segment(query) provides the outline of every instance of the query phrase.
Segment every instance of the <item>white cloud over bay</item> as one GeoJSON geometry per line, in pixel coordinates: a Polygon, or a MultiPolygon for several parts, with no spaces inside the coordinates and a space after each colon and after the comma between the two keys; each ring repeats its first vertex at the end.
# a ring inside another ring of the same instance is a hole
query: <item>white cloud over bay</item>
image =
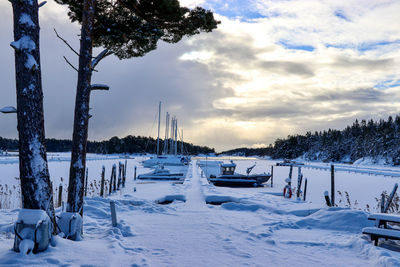
{"type": "MultiPolygon", "coordinates": [[[[214,10],[221,23],[214,33],[198,35],[175,45],[160,44],[159,49],[142,58],[120,61],[115,58],[106,59],[99,67],[99,72],[94,75],[94,82],[109,83],[111,91],[94,95],[92,99],[93,117],[90,123],[90,139],[104,139],[116,135],[149,135],[152,128],[158,100],[162,100],[165,108],[177,116],[187,141],[214,147],[220,150],[241,146],[258,147],[288,135],[330,128],[341,129],[356,119],[383,118],[400,112],[400,19],[400,1],[310,1],[306,0],[290,1],[204,1],[189,0],[181,2],[189,6],[201,5],[214,10]]],[[[42,37],[41,46],[46,118],[47,137],[70,138],[72,131],[72,120],[76,81],[76,73],[63,62],[63,54],[77,62],[73,55],[54,35],[51,28],[55,27],[78,48],[79,25],[69,23],[64,9],[51,2],[44,7],[41,15],[42,37]]],[[[4,89],[0,93],[0,105],[4,106],[15,103],[15,91],[12,52],[8,45],[12,38],[12,20],[10,4],[0,1],[1,27],[0,56],[4,59],[0,71],[4,89]]],[[[1,116],[0,136],[16,136],[15,118],[1,116]]]]}

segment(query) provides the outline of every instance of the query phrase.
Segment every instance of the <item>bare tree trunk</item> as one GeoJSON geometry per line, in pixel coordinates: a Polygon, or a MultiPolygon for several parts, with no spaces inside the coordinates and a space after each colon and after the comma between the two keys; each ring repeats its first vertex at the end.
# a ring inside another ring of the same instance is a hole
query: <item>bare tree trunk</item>
{"type": "Polygon", "coordinates": [[[22,1],[12,0],[14,23],[14,40],[11,44],[15,51],[16,90],[17,96],[17,110],[19,141],[19,164],[21,185],[22,201],[22,207],[30,209],[40,209],[45,210],[54,223],[54,207],[46,154],[43,105],[43,98],[40,61],[39,36],[38,4],[37,0],[22,1]]]}
{"type": "Polygon", "coordinates": [[[69,180],[67,212],[80,212],[82,216],[85,171],[86,163],[86,155],[88,131],[89,111],[90,94],[91,88],[92,64],[92,34],[94,19],[95,0],[84,0],[84,6],[82,22],[80,46],[79,67],[77,88],[75,104],[74,123],[70,172],[69,180]]]}

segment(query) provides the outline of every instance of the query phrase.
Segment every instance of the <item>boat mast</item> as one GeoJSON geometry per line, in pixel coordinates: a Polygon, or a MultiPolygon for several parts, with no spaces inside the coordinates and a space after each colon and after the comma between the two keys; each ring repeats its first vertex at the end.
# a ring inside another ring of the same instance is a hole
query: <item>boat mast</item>
{"type": "Polygon", "coordinates": [[[174,132],[175,136],[174,150],[174,154],[177,155],[177,139],[178,133],[177,135],[178,130],[177,123],[177,119],[175,119],[175,134],[174,132]]]}
{"type": "Polygon", "coordinates": [[[183,146],[183,128],[181,131],[181,154],[184,155],[183,146]]]}
{"type": "Polygon", "coordinates": [[[171,118],[171,123],[170,136],[168,142],[169,140],[169,153],[167,154],[172,154],[173,145],[172,140],[173,136],[174,122],[174,117],[171,118]]]}
{"type": "Polygon", "coordinates": [[[160,137],[159,139],[160,131],[160,124],[161,108],[161,101],[159,102],[158,117],[158,129],[157,144],[157,157],[159,154],[159,145],[160,137]]]}
{"type": "Polygon", "coordinates": [[[166,126],[165,131],[164,148],[164,154],[168,154],[168,141],[169,135],[168,137],[169,131],[169,114],[170,113],[166,112],[166,126]]]}

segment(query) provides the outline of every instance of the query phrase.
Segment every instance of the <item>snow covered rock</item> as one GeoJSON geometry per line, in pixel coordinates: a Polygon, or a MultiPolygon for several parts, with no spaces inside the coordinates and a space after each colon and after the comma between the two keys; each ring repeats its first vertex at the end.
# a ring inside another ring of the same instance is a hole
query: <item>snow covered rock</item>
{"type": "Polygon", "coordinates": [[[61,232],[63,237],[73,240],[77,240],[78,241],[82,239],[81,237],[83,222],[82,218],[79,213],[66,212],[62,212],[61,214],[57,216],[57,223],[58,227],[61,232]]]}
{"type": "Polygon", "coordinates": [[[20,252],[24,254],[30,253],[31,251],[35,253],[46,250],[49,245],[51,238],[52,234],[52,225],[49,217],[45,211],[37,209],[21,209],[19,213],[17,221],[15,224],[15,228],[14,249],[16,252],[20,252]]]}

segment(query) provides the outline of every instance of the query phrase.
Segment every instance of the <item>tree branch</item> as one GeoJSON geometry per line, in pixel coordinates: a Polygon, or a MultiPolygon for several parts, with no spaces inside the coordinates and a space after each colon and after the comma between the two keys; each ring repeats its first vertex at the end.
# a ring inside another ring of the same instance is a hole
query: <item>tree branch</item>
{"type": "Polygon", "coordinates": [[[73,49],[71,45],[64,39],[59,35],[55,28],[53,29],[55,32],[57,37],[63,41],[79,58],[80,55],[77,51],[73,49]]]}
{"type": "Polygon", "coordinates": [[[92,66],[93,71],[94,69],[99,62],[106,57],[114,53],[108,50],[109,49],[105,49],[97,55],[93,60],[91,64],[92,66]]]}
{"type": "Polygon", "coordinates": [[[72,65],[64,55],[63,57],[68,64],[75,70],[78,72],[79,72],[77,68],[72,65]]]}
{"type": "Polygon", "coordinates": [[[38,8],[39,8],[43,6],[48,2],[46,1],[44,1],[38,4],[38,8]]]}
{"type": "Polygon", "coordinates": [[[109,86],[104,84],[92,84],[91,87],[92,92],[94,90],[107,90],[107,91],[109,90],[109,86]]]}

